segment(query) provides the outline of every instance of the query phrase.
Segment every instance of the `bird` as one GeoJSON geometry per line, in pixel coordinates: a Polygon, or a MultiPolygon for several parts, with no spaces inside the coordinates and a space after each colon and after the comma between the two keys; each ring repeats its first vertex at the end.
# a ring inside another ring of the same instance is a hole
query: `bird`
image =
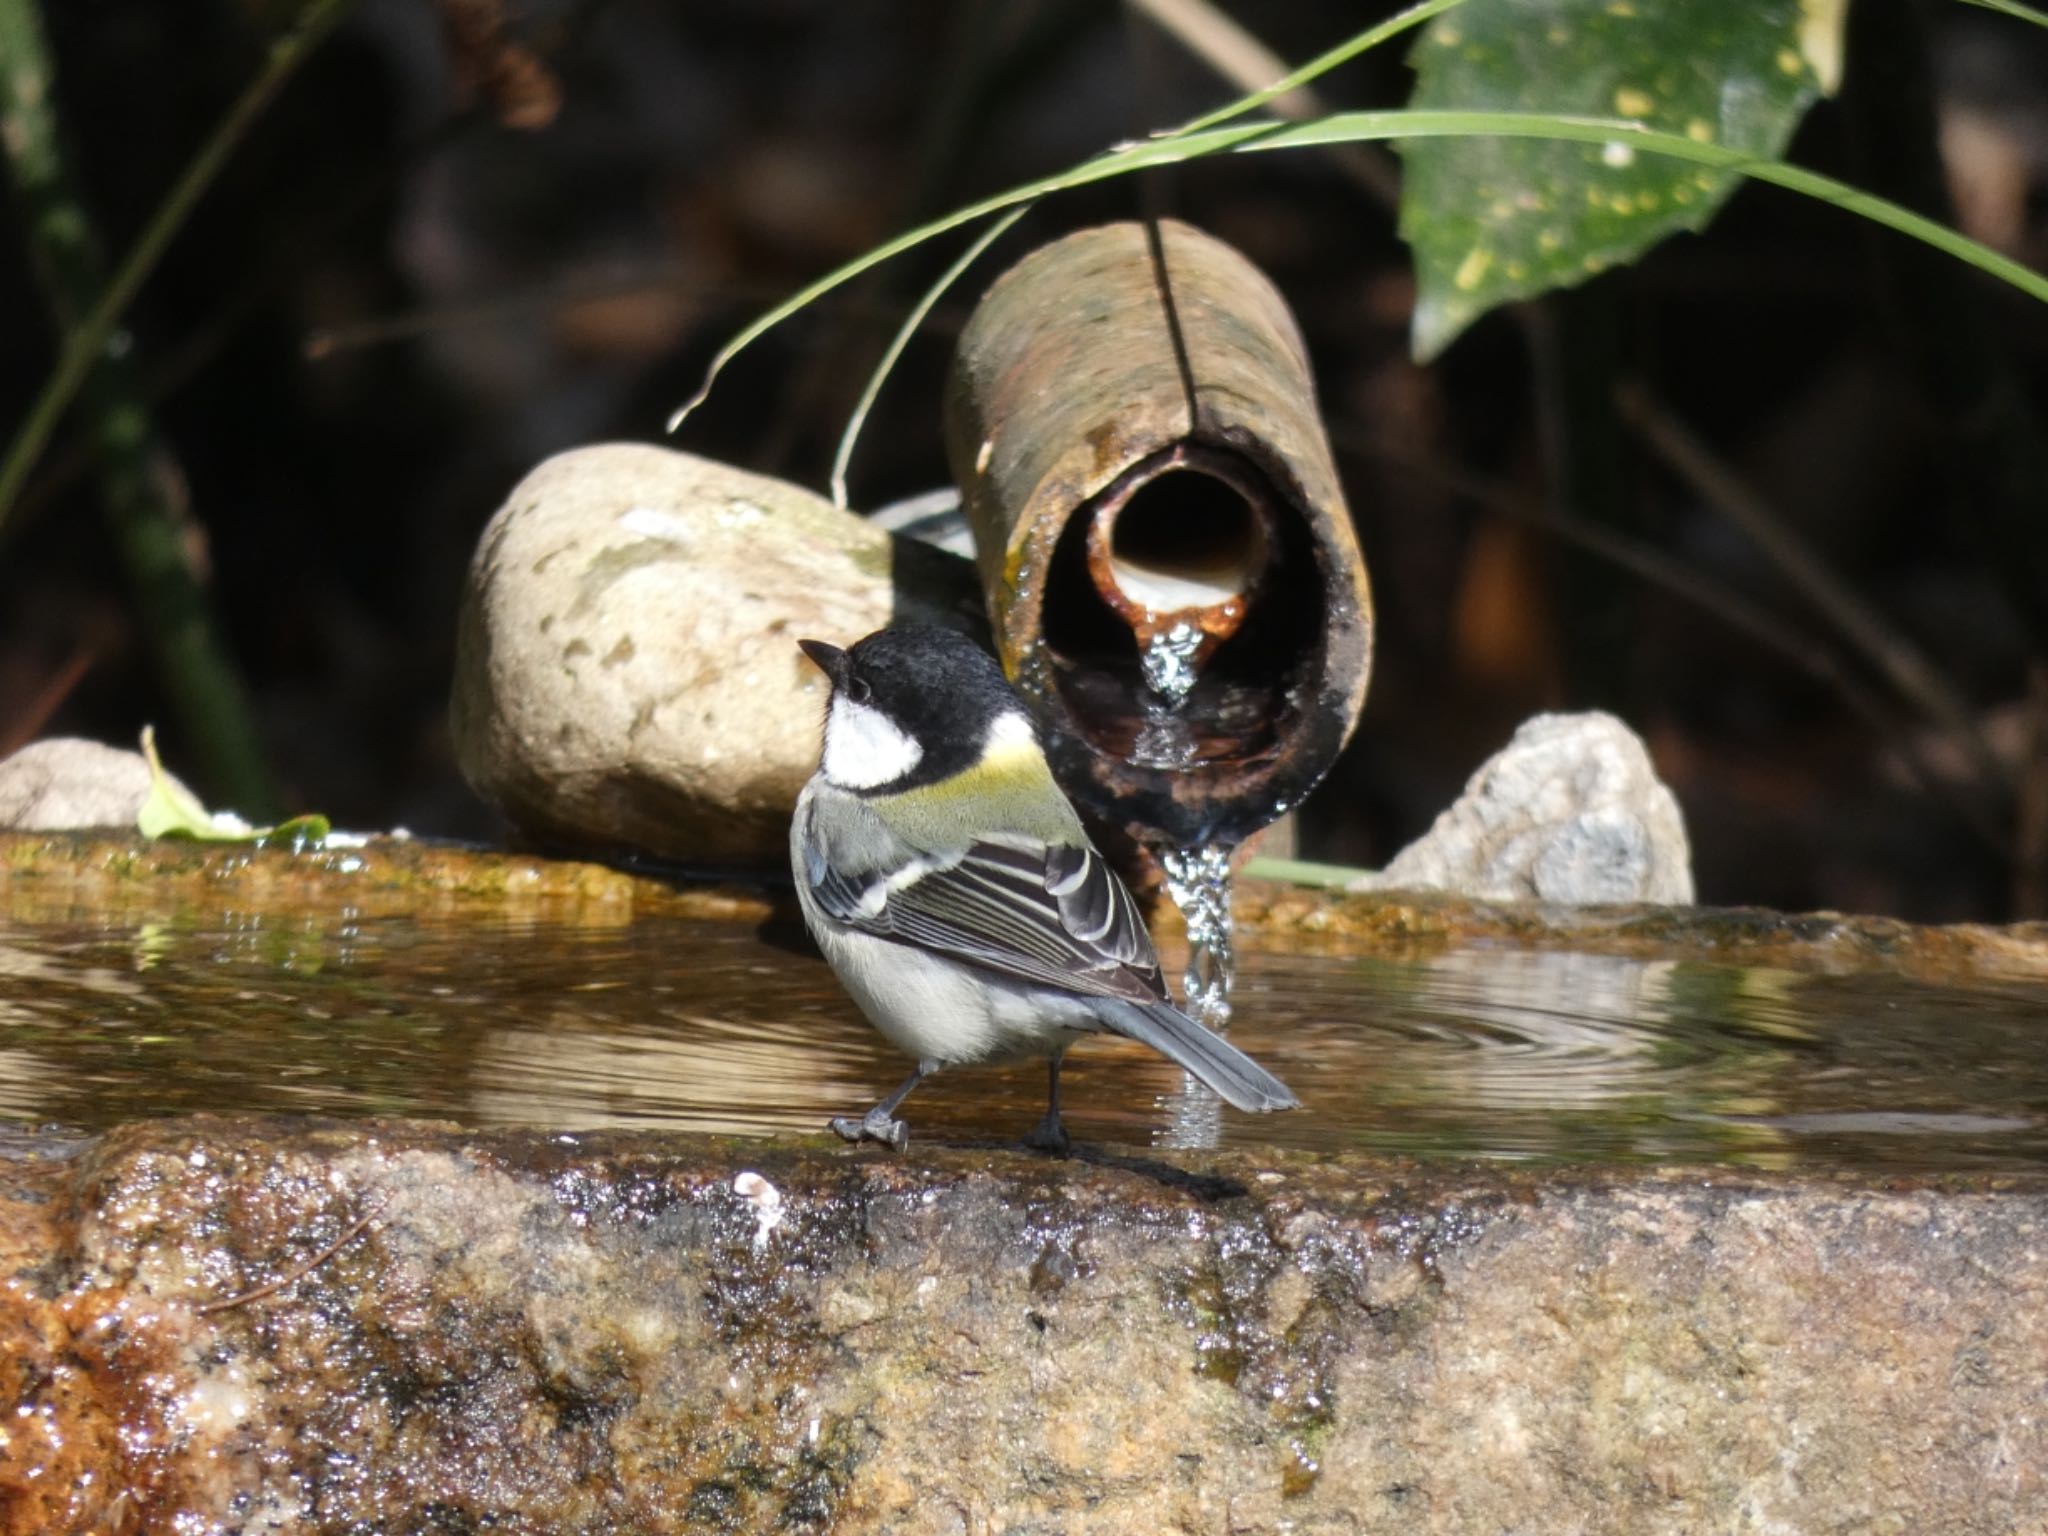
{"type": "Polygon", "coordinates": [[[902,624],[878,630],[846,648],[809,638],[797,644],[830,681],[819,765],[799,796],[790,828],[791,863],[805,924],[849,995],[878,1031],[917,1063],[912,1076],[863,1116],[833,1118],[830,1128],[845,1140],[905,1148],[909,1132],[896,1112],[918,1083],[943,1067],[1047,1057],[1049,1106],[1026,1145],[1065,1156],[1071,1144],[1060,1115],[1059,1073],[1067,1047],[1088,1034],[1107,1033],[1142,1042],[1179,1064],[1238,1109],[1264,1112],[1298,1107],[1296,1095],[1262,1066],[1172,1005],[1149,934],[1131,893],[1093,844],[1052,774],[1037,726],[995,659],[963,633],[902,624]]]}

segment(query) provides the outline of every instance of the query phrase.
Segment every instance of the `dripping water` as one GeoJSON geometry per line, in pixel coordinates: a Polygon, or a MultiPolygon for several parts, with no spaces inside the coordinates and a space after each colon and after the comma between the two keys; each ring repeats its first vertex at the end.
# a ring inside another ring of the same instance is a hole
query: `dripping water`
{"type": "Polygon", "coordinates": [[[1184,918],[1190,955],[1183,979],[1186,1010],[1195,1018],[1209,1027],[1220,1027],[1230,1019],[1230,994],[1233,971],[1231,898],[1229,850],[1219,845],[1161,851],[1159,857],[1167,892],[1184,918]]]}
{"type": "MultiPolygon", "coordinates": [[[[1232,969],[1229,849],[1219,845],[1157,849],[1167,891],[1185,921],[1190,955],[1184,977],[1185,1006],[1192,1016],[1209,1027],[1220,1028],[1229,1018],[1232,969]]],[[[1145,720],[1133,756],[1154,766],[1185,767],[1193,761],[1191,734],[1178,712],[1198,681],[1196,659],[1206,636],[1200,627],[1183,619],[1153,632],[1143,644],[1143,677],[1150,695],[1144,702],[1145,720]]]]}
{"type": "MultiPolygon", "coordinates": [[[[1228,849],[1216,845],[1159,851],[1166,891],[1185,919],[1189,956],[1183,976],[1183,1001],[1186,1012],[1204,1027],[1222,1030],[1231,1016],[1230,992],[1233,975],[1231,893],[1228,849]]],[[[1187,1148],[1206,1148],[1218,1145],[1222,1130],[1220,1098],[1189,1074],[1180,1092],[1167,1101],[1172,1123],[1161,1138],[1164,1145],[1187,1148]]]]}

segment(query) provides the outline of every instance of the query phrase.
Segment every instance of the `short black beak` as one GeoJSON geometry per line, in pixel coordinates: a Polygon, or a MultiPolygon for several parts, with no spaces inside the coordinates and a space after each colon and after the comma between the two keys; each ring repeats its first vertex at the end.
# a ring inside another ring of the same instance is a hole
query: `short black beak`
{"type": "Polygon", "coordinates": [[[842,686],[846,675],[847,661],[846,652],[840,648],[821,641],[806,639],[800,639],[797,643],[803,651],[827,676],[836,688],[842,686]]]}

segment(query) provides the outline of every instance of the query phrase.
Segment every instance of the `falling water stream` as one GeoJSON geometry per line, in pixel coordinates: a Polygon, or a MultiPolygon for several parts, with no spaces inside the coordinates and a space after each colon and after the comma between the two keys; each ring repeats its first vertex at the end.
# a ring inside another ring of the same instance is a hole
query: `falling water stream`
{"type": "Polygon", "coordinates": [[[1214,1029],[1229,1022],[1234,964],[1232,945],[1231,878],[1228,850],[1216,844],[1197,848],[1164,850],[1159,854],[1166,890],[1185,921],[1189,953],[1183,978],[1185,1007],[1192,1016],[1214,1029]]]}
{"type": "MultiPolygon", "coordinates": [[[[1229,848],[1211,844],[1191,847],[1154,847],[1168,893],[1185,922],[1189,954],[1183,978],[1184,1004],[1192,1016],[1212,1028],[1222,1028],[1230,1019],[1233,966],[1229,848]]],[[[1140,744],[1162,765],[1182,766],[1193,760],[1192,732],[1178,713],[1197,681],[1195,658],[1204,637],[1198,626],[1182,620],[1153,632],[1142,653],[1142,674],[1154,697],[1146,702],[1146,722],[1140,744]]]]}
{"type": "Polygon", "coordinates": [[[1141,666],[1146,686],[1171,709],[1177,709],[1185,702],[1200,675],[1194,661],[1206,636],[1196,624],[1182,620],[1154,634],[1142,649],[1141,666]]]}

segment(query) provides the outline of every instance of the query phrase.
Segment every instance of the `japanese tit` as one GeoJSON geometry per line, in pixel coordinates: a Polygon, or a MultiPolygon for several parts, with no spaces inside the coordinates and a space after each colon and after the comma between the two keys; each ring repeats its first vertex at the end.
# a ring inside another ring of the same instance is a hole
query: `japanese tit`
{"type": "Polygon", "coordinates": [[[918,1063],[910,1078],[863,1117],[833,1119],[831,1128],[844,1138],[905,1146],[908,1131],[894,1113],[918,1082],[944,1065],[1049,1057],[1049,1106],[1029,1144],[1063,1153],[1069,1143],[1058,1113],[1061,1056],[1082,1035],[1104,1031],[1142,1042],[1172,1059],[1240,1110],[1267,1111],[1296,1107],[1296,1096],[1254,1061],[1171,1005],[1152,943],[1130,893],[1096,850],[1050,772],[1034,724],[994,660],[963,635],[935,628],[901,627],[880,630],[845,650],[810,639],[798,643],[831,681],[820,766],[798,799],[791,832],[792,867],[806,924],[851,997],[881,1033],[918,1063]]]}

